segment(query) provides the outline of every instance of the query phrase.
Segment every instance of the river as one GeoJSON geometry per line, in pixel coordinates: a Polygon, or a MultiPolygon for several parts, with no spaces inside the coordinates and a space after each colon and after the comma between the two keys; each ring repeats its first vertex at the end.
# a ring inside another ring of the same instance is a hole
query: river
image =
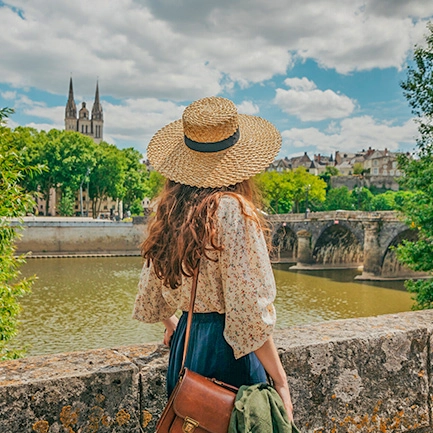
{"type": "MultiPolygon", "coordinates": [[[[141,257],[108,257],[108,258],[30,259],[21,269],[24,276],[36,274],[38,278],[31,293],[21,299],[23,310],[20,317],[21,323],[14,347],[25,347],[27,356],[53,353],[130,345],[162,340],[162,324],[143,324],[130,318],[137,287],[137,283],[141,266],[141,257]]],[[[329,320],[400,312],[410,310],[412,302],[401,281],[383,282],[366,282],[354,281],[357,270],[289,271],[289,265],[275,265],[274,270],[278,291],[276,302],[278,328],[329,320]]]]}

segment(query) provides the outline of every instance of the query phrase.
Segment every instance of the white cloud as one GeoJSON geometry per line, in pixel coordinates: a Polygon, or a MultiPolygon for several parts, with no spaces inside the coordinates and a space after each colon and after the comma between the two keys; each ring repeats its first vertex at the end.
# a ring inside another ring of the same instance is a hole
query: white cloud
{"type": "Polygon", "coordinates": [[[0,95],[6,100],[14,100],[16,97],[16,92],[14,91],[4,91],[6,92],[1,92],[0,95]]]}
{"type": "Polygon", "coordinates": [[[417,132],[417,128],[413,120],[409,120],[402,125],[395,125],[383,122],[379,122],[369,116],[362,116],[343,120],[338,124],[333,121],[330,128],[324,132],[316,128],[293,128],[282,132],[283,142],[283,148],[281,154],[288,155],[300,152],[295,149],[304,149],[314,147],[320,154],[329,154],[333,153],[337,150],[341,151],[354,152],[370,147],[378,149],[382,149],[386,148],[393,151],[399,150],[403,146],[409,143],[413,145],[417,132]]]}
{"type": "Polygon", "coordinates": [[[260,110],[257,104],[255,104],[251,101],[243,101],[242,103],[237,105],[238,112],[242,114],[254,115],[258,114],[260,110]]]}
{"type": "Polygon", "coordinates": [[[110,138],[110,142],[116,143],[123,140],[127,140],[139,150],[144,153],[148,143],[155,132],[167,124],[181,118],[183,111],[185,107],[168,101],[162,101],[152,98],[144,98],[142,99],[129,99],[120,105],[116,105],[103,101],[104,115],[104,140],[110,138]]]}
{"type": "Polygon", "coordinates": [[[346,96],[338,94],[329,89],[324,91],[317,89],[315,83],[304,77],[302,78],[291,78],[285,80],[285,84],[292,88],[288,90],[277,88],[274,102],[285,112],[295,116],[304,121],[319,121],[327,119],[343,118],[351,114],[355,107],[355,102],[346,96]]]}
{"type": "Polygon", "coordinates": [[[316,89],[316,86],[314,82],[310,80],[305,77],[301,78],[288,78],[284,80],[284,83],[289,87],[297,91],[310,91],[316,89]]]}
{"type": "Polygon", "coordinates": [[[295,0],[289,5],[286,0],[249,0],[210,2],[199,0],[173,2],[121,0],[103,0],[66,2],[53,0],[9,0],[8,4],[21,11],[20,15],[7,6],[0,7],[0,44],[2,51],[0,77],[4,82],[16,87],[29,86],[60,94],[64,93],[70,72],[74,77],[74,83],[81,87],[86,94],[91,94],[94,81],[98,75],[105,94],[120,98],[169,98],[182,101],[220,93],[223,89],[232,87],[234,81],[242,86],[270,79],[277,74],[285,74],[293,62],[293,56],[315,59],[322,66],[335,69],[342,73],[379,67],[402,67],[408,52],[419,37],[421,28],[433,13],[431,2],[416,0],[408,4],[402,0],[386,0],[386,7],[376,0],[350,2],[343,0],[295,0]]]}

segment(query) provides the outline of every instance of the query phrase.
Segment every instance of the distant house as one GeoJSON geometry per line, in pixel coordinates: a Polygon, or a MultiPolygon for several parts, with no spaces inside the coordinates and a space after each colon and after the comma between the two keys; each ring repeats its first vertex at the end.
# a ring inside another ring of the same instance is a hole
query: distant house
{"type": "Polygon", "coordinates": [[[265,171],[270,172],[281,172],[290,171],[292,168],[291,164],[288,158],[286,157],[284,158],[273,161],[265,171]]]}
{"type": "Polygon", "coordinates": [[[349,176],[353,174],[354,165],[352,162],[352,160],[344,160],[339,164],[335,166],[338,169],[339,173],[343,176],[349,176]]]}
{"type": "Polygon", "coordinates": [[[334,160],[331,154],[328,158],[327,156],[323,156],[320,154],[317,155],[315,154],[308,170],[310,174],[319,175],[325,172],[327,166],[334,166],[334,160]]]}
{"type": "Polygon", "coordinates": [[[302,156],[298,157],[293,157],[289,160],[291,164],[293,170],[294,170],[301,166],[305,167],[308,171],[311,165],[311,160],[307,154],[307,152],[303,152],[305,153],[302,156]]]}
{"type": "Polygon", "coordinates": [[[398,153],[388,151],[386,148],[382,151],[380,150],[376,150],[369,155],[364,162],[364,169],[368,171],[371,175],[376,176],[392,176],[397,177],[401,175],[401,173],[398,167],[397,157],[398,153]]]}

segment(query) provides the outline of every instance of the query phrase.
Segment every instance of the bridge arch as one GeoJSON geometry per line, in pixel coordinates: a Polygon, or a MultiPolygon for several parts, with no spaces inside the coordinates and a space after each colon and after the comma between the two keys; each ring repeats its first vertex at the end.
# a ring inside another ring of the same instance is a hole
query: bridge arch
{"type": "Polygon", "coordinates": [[[400,232],[392,239],[386,247],[385,251],[382,257],[381,266],[381,277],[388,278],[404,278],[412,276],[419,276],[419,274],[411,270],[399,262],[394,248],[404,240],[415,241],[418,239],[418,235],[416,231],[412,229],[408,228],[400,232]]]}
{"type": "Polygon", "coordinates": [[[284,222],[278,226],[274,229],[272,237],[272,250],[271,257],[273,260],[284,261],[296,261],[297,254],[298,248],[298,242],[296,234],[294,230],[287,224],[284,222]]]}
{"type": "Polygon", "coordinates": [[[326,225],[322,230],[313,248],[313,257],[316,264],[336,266],[359,266],[363,260],[363,239],[358,236],[353,230],[350,224],[346,224],[344,221],[340,222],[333,221],[326,225]]]}

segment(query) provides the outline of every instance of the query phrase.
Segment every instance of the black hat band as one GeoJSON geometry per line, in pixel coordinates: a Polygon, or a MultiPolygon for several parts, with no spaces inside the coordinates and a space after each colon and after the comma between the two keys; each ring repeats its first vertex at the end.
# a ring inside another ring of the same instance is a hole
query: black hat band
{"type": "Polygon", "coordinates": [[[231,147],[239,141],[240,135],[239,127],[233,135],[223,140],[217,142],[205,143],[194,141],[190,139],[185,135],[184,137],[184,141],[187,147],[194,151],[207,153],[208,152],[218,152],[227,149],[231,147]]]}

